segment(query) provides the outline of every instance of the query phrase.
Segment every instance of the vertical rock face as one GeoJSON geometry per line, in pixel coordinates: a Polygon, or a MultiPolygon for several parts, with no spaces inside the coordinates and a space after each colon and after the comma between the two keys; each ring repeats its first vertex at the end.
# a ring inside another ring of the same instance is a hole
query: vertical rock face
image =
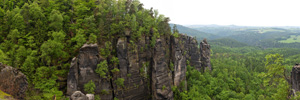
{"type": "Polygon", "coordinates": [[[113,74],[113,81],[119,78],[123,78],[124,80],[124,87],[113,84],[115,97],[120,99],[127,100],[140,100],[150,98],[150,93],[148,84],[150,84],[149,81],[150,79],[147,77],[148,73],[149,65],[145,64],[150,61],[148,54],[149,54],[149,50],[144,49],[142,50],[140,49],[145,47],[145,44],[146,40],[144,36],[141,40],[139,44],[135,44],[129,43],[127,42],[127,38],[119,38],[117,44],[117,56],[119,60],[119,64],[118,69],[120,69],[120,73],[113,74]]]}
{"type": "Polygon", "coordinates": [[[95,92],[96,94],[100,94],[101,98],[106,99],[112,99],[113,97],[111,93],[107,94],[101,94],[101,90],[108,90],[108,91],[112,90],[112,88],[109,80],[100,78],[99,73],[98,75],[95,71],[97,67],[97,65],[100,61],[99,60],[99,56],[98,45],[96,44],[85,44],[80,50],[78,57],[73,58],[69,72],[67,82],[67,92],[66,94],[70,96],[71,95],[76,91],[82,91],[85,93],[86,93],[84,90],[84,85],[87,83],[91,80],[94,82],[96,87],[95,92]]]}
{"type": "Polygon", "coordinates": [[[166,45],[164,41],[160,39],[156,39],[156,44],[154,48],[153,57],[152,76],[152,89],[153,99],[156,100],[172,100],[173,98],[173,93],[171,88],[172,82],[172,76],[169,70],[168,63],[168,58],[166,58],[166,49],[170,49],[165,47],[167,46],[166,45]]]}
{"type": "Polygon", "coordinates": [[[201,59],[201,66],[204,67],[204,70],[208,70],[211,71],[212,70],[210,60],[210,46],[207,42],[205,38],[200,44],[200,49],[201,53],[200,51],[201,59]]]}
{"type": "Polygon", "coordinates": [[[201,50],[199,51],[197,40],[194,38],[187,36],[189,44],[188,42],[188,46],[187,49],[188,55],[187,53],[187,58],[190,62],[190,65],[193,66],[199,71],[202,70],[200,69],[206,66],[201,66],[201,62],[200,53],[201,50]]]}
{"type": "MultiPolygon", "coordinates": [[[[117,98],[121,100],[143,100],[147,99],[158,100],[173,100],[173,92],[171,88],[173,86],[178,86],[184,83],[186,88],[186,76],[187,64],[188,64],[194,67],[198,70],[204,70],[204,67],[210,67],[210,48],[206,41],[201,42],[201,49],[199,49],[196,39],[189,36],[179,34],[179,37],[167,36],[161,36],[155,40],[157,42],[152,46],[150,46],[151,37],[145,36],[141,36],[138,42],[130,41],[130,36],[117,39],[114,45],[116,52],[115,56],[117,57],[119,61],[118,65],[110,64],[108,74],[110,77],[106,79],[101,78],[95,71],[102,58],[99,55],[98,47],[96,44],[84,45],[80,50],[79,55],[72,60],[71,66],[68,77],[67,95],[72,95],[74,91],[83,91],[84,94],[84,84],[88,83],[90,80],[94,81],[96,86],[95,91],[95,95],[100,95],[102,100],[112,100],[113,98],[117,98]],[[124,79],[124,87],[116,84],[118,79],[124,79]],[[112,72],[113,67],[120,70],[117,72],[112,72]],[[109,93],[103,93],[102,90],[109,91],[109,93]]],[[[110,59],[106,60],[110,62],[110,59]]]]}
{"type": "MultiPolygon", "coordinates": [[[[182,39],[177,38],[173,37],[171,37],[171,66],[170,66],[173,71],[173,81],[175,86],[179,86],[181,82],[185,81],[186,65],[186,54],[184,54],[184,52],[186,53],[185,49],[185,45],[186,44],[182,43],[182,39]]],[[[182,38],[185,38],[183,37],[179,36],[182,38]]]]}
{"type": "Polygon", "coordinates": [[[174,75],[173,77],[175,86],[179,86],[182,82],[186,83],[186,77],[185,79],[187,67],[187,61],[190,63],[188,64],[194,67],[198,70],[200,71],[202,67],[201,66],[200,55],[200,51],[198,47],[198,44],[195,38],[192,38],[192,37],[180,34],[178,38],[172,37],[171,38],[171,51],[172,51],[171,55],[171,59],[174,66],[170,66],[175,68],[174,69],[173,73],[174,75]]]}
{"type": "Polygon", "coordinates": [[[16,69],[10,66],[2,65],[4,64],[0,63],[0,90],[1,90],[13,96],[14,98],[19,99],[24,99],[26,90],[27,90],[28,84],[26,76],[22,73],[16,69]]]}
{"type": "Polygon", "coordinates": [[[292,68],[291,77],[291,82],[290,82],[292,86],[293,92],[294,93],[296,93],[296,91],[300,91],[300,65],[298,64],[297,64],[292,68]]]}

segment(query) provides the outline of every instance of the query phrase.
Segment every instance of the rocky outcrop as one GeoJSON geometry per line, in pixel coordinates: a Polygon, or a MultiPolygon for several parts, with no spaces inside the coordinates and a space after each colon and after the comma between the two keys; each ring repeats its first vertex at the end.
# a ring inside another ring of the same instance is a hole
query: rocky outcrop
{"type": "Polygon", "coordinates": [[[151,72],[152,78],[152,90],[153,98],[156,100],[172,100],[173,98],[173,93],[171,88],[172,82],[172,75],[168,66],[168,59],[170,59],[166,57],[167,53],[168,46],[166,46],[166,42],[165,41],[161,39],[157,39],[156,42],[156,44],[154,48],[153,56],[153,60],[152,62],[153,64],[151,68],[152,68],[152,74],[151,72]]]}
{"type": "Polygon", "coordinates": [[[71,95],[76,91],[82,91],[85,93],[87,92],[85,91],[84,90],[84,85],[90,81],[92,80],[95,84],[96,88],[95,90],[95,94],[99,94],[103,99],[112,99],[113,97],[112,93],[109,92],[104,94],[100,92],[103,90],[111,91],[112,89],[110,80],[101,78],[95,71],[97,67],[97,63],[98,65],[100,61],[99,54],[98,45],[96,44],[85,44],[80,50],[78,56],[72,59],[72,61],[68,76],[67,83],[67,92],[66,94],[70,96],[71,95]]]}
{"type": "Polygon", "coordinates": [[[201,53],[200,51],[201,59],[201,66],[205,69],[203,70],[207,70],[211,71],[212,70],[210,60],[210,46],[207,42],[205,38],[200,44],[200,49],[201,53]]]}
{"type": "Polygon", "coordinates": [[[293,95],[296,95],[296,91],[300,91],[300,64],[296,64],[292,69],[291,76],[290,84],[291,84],[292,91],[291,91],[293,95]]]}
{"type": "Polygon", "coordinates": [[[108,78],[101,78],[95,71],[97,64],[102,62],[104,58],[99,55],[102,52],[97,49],[102,47],[95,44],[86,44],[81,48],[78,57],[73,58],[68,77],[67,95],[71,95],[76,91],[82,91],[86,93],[83,86],[91,80],[96,84],[95,95],[100,95],[102,100],[110,100],[114,98],[117,98],[121,100],[142,100],[146,99],[159,100],[173,100],[174,95],[171,88],[173,86],[180,86],[182,83],[186,89],[186,72],[188,64],[200,71],[205,69],[205,67],[210,67],[210,46],[205,42],[201,43],[200,49],[196,39],[192,37],[180,34],[179,37],[167,36],[163,35],[156,39],[149,36],[141,36],[138,42],[133,42],[130,36],[119,38],[117,38],[113,44],[115,52],[113,56],[117,57],[119,61],[117,65],[109,62],[111,57],[107,58],[109,66],[108,78]],[[120,80],[124,80],[123,85],[117,84],[120,80]],[[120,69],[116,72],[111,71],[113,69],[120,69]],[[149,41],[155,41],[155,44],[154,44],[149,41]],[[107,93],[102,93],[104,89],[107,93]]]}
{"type": "Polygon", "coordinates": [[[118,70],[119,68],[120,72],[116,73],[113,73],[113,78],[114,96],[117,98],[125,100],[138,100],[150,98],[150,88],[149,83],[151,78],[147,77],[149,72],[149,64],[146,64],[150,62],[151,53],[149,49],[146,49],[146,42],[150,41],[144,37],[142,37],[141,41],[137,44],[135,44],[128,42],[128,38],[119,38],[117,44],[117,56],[119,60],[118,70]],[[115,84],[115,80],[120,79],[120,78],[124,79],[124,88],[123,86],[119,86],[115,84]]]}
{"type": "Polygon", "coordinates": [[[28,84],[26,76],[22,73],[16,69],[10,66],[7,66],[1,63],[0,64],[0,90],[9,94],[13,96],[14,98],[19,99],[24,99],[26,90],[27,90],[28,84]]]}

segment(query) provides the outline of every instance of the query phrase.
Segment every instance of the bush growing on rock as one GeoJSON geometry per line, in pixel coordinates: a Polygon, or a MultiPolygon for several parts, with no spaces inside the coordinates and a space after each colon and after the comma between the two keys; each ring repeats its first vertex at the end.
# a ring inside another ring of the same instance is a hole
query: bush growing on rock
{"type": "Polygon", "coordinates": [[[107,61],[105,60],[103,61],[99,64],[97,66],[96,73],[100,75],[100,77],[105,78],[107,78],[106,73],[108,72],[108,68],[107,61]]]}
{"type": "Polygon", "coordinates": [[[117,78],[119,79],[115,80],[115,83],[119,86],[125,87],[124,86],[124,79],[122,78],[117,78]]]}
{"type": "Polygon", "coordinates": [[[95,92],[94,91],[96,86],[95,85],[93,81],[91,79],[89,82],[84,85],[84,91],[88,93],[94,94],[95,92]]]}

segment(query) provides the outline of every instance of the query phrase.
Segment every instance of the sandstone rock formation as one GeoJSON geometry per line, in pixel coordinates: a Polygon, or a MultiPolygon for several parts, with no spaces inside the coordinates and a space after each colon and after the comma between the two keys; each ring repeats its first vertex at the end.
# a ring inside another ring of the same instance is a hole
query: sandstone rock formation
{"type": "Polygon", "coordinates": [[[71,100],[89,100],[89,98],[80,91],[75,91],[71,96],[71,100]]]}
{"type": "Polygon", "coordinates": [[[292,69],[291,76],[291,80],[290,81],[292,82],[290,82],[292,86],[291,89],[292,87],[292,94],[295,95],[296,95],[296,91],[300,91],[300,64],[296,64],[292,69]]]}
{"type": "MultiPolygon", "coordinates": [[[[99,54],[98,45],[96,44],[85,44],[80,50],[78,56],[72,59],[72,61],[68,76],[67,83],[67,92],[66,94],[70,96],[71,95],[76,91],[82,91],[85,93],[86,93],[84,90],[84,85],[90,81],[91,80],[94,82],[96,87],[95,92],[97,94],[101,94],[101,90],[105,89],[106,90],[112,90],[110,80],[100,78],[100,77],[95,71],[96,67],[97,69],[97,65],[100,61],[99,58],[99,54]]],[[[103,94],[99,96],[104,99],[111,99],[113,98],[112,93],[107,93],[109,94],[103,94]]]]}
{"type": "Polygon", "coordinates": [[[156,44],[154,48],[153,59],[152,71],[151,75],[152,73],[152,93],[155,100],[167,100],[165,99],[172,100],[173,98],[173,93],[171,87],[172,80],[172,76],[169,69],[168,64],[168,58],[166,58],[166,50],[168,49],[166,46],[165,42],[161,39],[157,39],[156,42],[156,44]]]}
{"type": "Polygon", "coordinates": [[[7,66],[1,63],[0,64],[0,90],[9,94],[13,96],[14,98],[19,99],[24,99],[26,90],[27,90],[28,84],[26,76],[22,73],[16,69],[10,66],[7,66]]]}
{"type": "Polygon", "coordinates": [[[99,63],[105,59],[98,54],[102,53],[97,49],[102,47],[95,44],[86,44],[81,48],[77,57],[73,58],[68,76],[67,95],[71,95],[76,91],[81,91],[86,94],[83,86],[91,80],[94,81],[96,86],[95,91],[95,95],[100,95],[102,100],[112,100],[113,98],[117,98],[121,100],[142,100],[146,99],[159,100],[173,100],[174,95],[171,88],[173,86],[178,86],[183,83],[186,85],[186,77],[187,63],[200,71],[206,69],[203,67],[211,67],[209,59],[210,48],[207,42],[203,42],[200,50],[196,39],[189,36],[179,34],[179,37],[167,36],[161,36],[155,40],[155,44],[151,46],[151,36],[142,36],[138,43],[130,41],[130,36],[119,38],[112,44],[116,52],[115,56],[118,57],[119,62],[118,65],[110,64],[108,74],[111,77],[103,79],[94,71],[99,63]],[[124,79],[123,86],[117,85],[115,81],[119,79],[124,79]],[[115,68],[119,69],[119,72],[112,72],[110,71],[115,68]],[[107,91],[108,93],[100,92],[103,90],[107,91]]]}
{"type": "Polygon", "coordinates": [[[207,70],[211,71],[212,70],[210,60],[210,46],[207,42],[205,38],[200,44],[200,48],[201,54],[200,53],[201,57],[201,66],[205,69],[203,70],[207,70]]]}

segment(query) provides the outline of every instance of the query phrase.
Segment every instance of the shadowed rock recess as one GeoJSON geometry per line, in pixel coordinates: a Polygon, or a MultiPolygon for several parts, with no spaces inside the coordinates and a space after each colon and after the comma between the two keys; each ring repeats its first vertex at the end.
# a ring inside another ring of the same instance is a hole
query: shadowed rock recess
{"type": "Polygon", "coordinates": [[[142,36],[138,43],[133,44],[128,41],[131,37],[118,38],[114,45],[117,53],[119,64],[115,66],[108,66],[110,70],[114,68],[119,68],[118,72],[107,71],[106,75],[110,77],[104,78],[95,72],[97,65],[103,61],[99,49],[101,47],[96,44],[85,44],[80,50],[78,56],[73,58],[69,72],[67,82],[67,95],[71,96],[76,91],[81,91],[85,94],[87,94],[83,86],[91,80],[95,83],[95,95],[99,95],[102,100],[110,100],[114,98],[121,100],[172,100],[174,96],[172,89],[172,86],[179,86],[182,82],[186,84],[186,72],[188,63],[200,71],[204,71],[205,67],[210,67],[209,54],[210,53],[209,46],[206,41],[199,46],[195,38],[181,34],[177,37],[169,36],[161,36],[156,39],[156,43],[152,46],[150,45],[151,37],[142,36]],[[117,85],[116,81],[121,78],[124,79],[124,86],[117,85]],[[205,51],[200,51],[200,47],[204,50],[205,51]],[[103,90],[108,91],[103,94],[103,90]]]}

